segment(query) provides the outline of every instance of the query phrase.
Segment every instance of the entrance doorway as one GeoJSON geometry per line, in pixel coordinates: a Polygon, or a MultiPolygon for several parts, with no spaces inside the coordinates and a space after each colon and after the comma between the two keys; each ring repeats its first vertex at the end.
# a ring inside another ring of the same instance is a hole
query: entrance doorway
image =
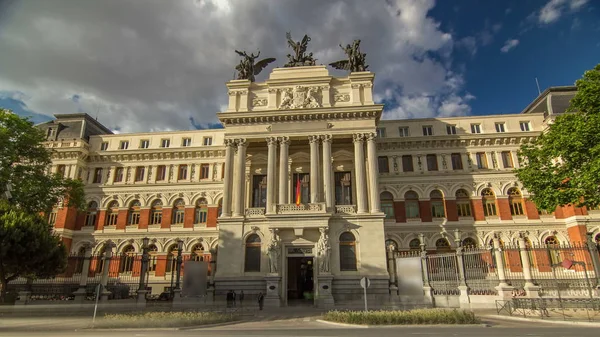
{"type": "Polygon", "coordinates": [[[288,306],[301,305],[312,305],[314,300],[313,257],[288,257],[287,270],[287,300],[288,306]]]}

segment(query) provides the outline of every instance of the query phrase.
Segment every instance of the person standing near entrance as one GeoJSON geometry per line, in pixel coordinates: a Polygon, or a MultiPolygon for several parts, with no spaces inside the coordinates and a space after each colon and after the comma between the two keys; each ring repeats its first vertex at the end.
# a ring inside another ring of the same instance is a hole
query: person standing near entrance
{"type": "Polygon", "coordinates": [[[233,307],[236,307],[236,296],[237,296],[235,292],[235,290],[232,291],[233,307]]]}
{"type": "Polygon", "coordinates": [[[258,296],[258,298],[259,310],[263,310],[264,300],[264,296],[262,292],[260,292],[258,296]]]}
{"type": "Polygon", "coordinates": [[[239,295],[239,299],[240,305],[243,309],[243,307],[244,293],[242,289],[239,295]]]}

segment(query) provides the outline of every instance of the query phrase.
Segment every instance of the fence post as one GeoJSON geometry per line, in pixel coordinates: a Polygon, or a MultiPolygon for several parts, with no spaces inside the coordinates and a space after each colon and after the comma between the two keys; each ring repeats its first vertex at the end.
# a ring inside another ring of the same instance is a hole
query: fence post
{"type": "Polygon", "coordinates": [[[464,255],[463,248],[461,242],[461,237],[460,230],[456,229],[455,233],[456,255],[459,279],[459,283],[458,288],[460,292],[459,303],[461,308],[465,307],[469,308],[470,299],[469,296],[468,287],[466,283],[466,276],[464,262],[464,255]]]}
{"type": "Polygon", "coordinates": [[[492,250],[494,254],[494,258],[496,262],[496,266],[499,280],[499,284],[496,288],[499,296],[503,299],[509,299],[512,297],[512,293],[514,289],[512,286],[508,285],[506,277],[504,261],[502,257],[502,252],[497,234],[495,234],[492,240],[493,244],[492,250]]]}
{"type": "Polygon", "coordinates": [[[179,239],[177,241],[177,248],[178,250],[176,263],[177,261],[176,268],[176,281],[175,288],[173,291],[173,305],[181,305],[182,303],[181,292],[180,282],[181,274],[182,260],[183,240],[179,239]]]}
{"type": "Polygon", "coordinates": [[[110,240],[105,245],[104,260],[102,273],[101,284],[100,282],[101,288],[101,301],[104,302],[108,301],[108,297],[112,294],[107,288],[109,274],[111,262],[114,254],[113,250],[117,248],[110,240]]]}
{"type": "Polygon", "coordinates": [[[395,246],[391,245],[387,247],[386,246],[387,254],[389,281],[389,288],[390,294],[397,294],[398,290],[397,284],[396,281],[395,262],[394,253],[394,247],[395,246]]]}
{"type": "Polygon", "coordinates": [[[426,304],[434,305],[432,292],[432,288],[429,282],[429,274],[427,262],[427,258],[426,245],[424,239],[424,235],[421,233],[419,236],[421,252],[421,262],[423,273],[423,286],[424,300],[426,304]]]}
{"type": "Polygon", "coordinates": [[[142,240],[142,251],[140,277],[137,294],[137,307],[146,307],[146,298],[147,292],[145,281],[148,273],[147,269],[149,257],[148,254],[148,250],[149,238],[145,236],[142,240]]]}
{"type": "Polygon", "coordinates": [[[594,240],[592,232],[587,232],[586,235],[587,240],[586,241],[586,245],[590,254],[595,274],[596,282],[596,296],[600,297],[600,257],[597,244],[594,240]]]}
{"type": "Polygon", "coordinates": [[[79,286],[78,290],[74,293],[75,297],[75,303],[84,303],[87,293],[87,282],[88,278],[91,259],[92,252],[92,248],[89,243],[85,243],[83,247],[85,248],[84,256],[83,257],[83,261],[79,286]]]}
{"type": "Polygon", "coordinates": [[[523,268],[523,273],[525,281],[524,288],[528,297],[533,298],[539,298],[539,286],[534,285],[532,275],[530,262],[525,241],[525,233],[519,233],[518,244],[520,255],[521,260],[523,268]]]}

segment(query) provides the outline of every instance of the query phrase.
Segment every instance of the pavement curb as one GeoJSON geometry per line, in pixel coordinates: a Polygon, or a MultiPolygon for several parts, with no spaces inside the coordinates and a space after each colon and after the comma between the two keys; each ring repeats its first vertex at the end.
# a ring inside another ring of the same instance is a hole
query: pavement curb
{"type": "Polygon", "coordinates": [[[463,327],[461,328],[470,327],[490,327],[490,324],[424,324],[418,325],[414,324],[408,325],[363,325],[343,323],[333,322],[328,321],[319,319],[317,319],[316,322],[332,325],[340,326],[344,327],[361,328],[400,328],[404,327],[411,328],[420,328],[443,327],[463,327]]]}
{"type": "Polygon", "coordinates": [[[204,325],[200,325],[181,327],[159,328],[98,328],[90,328],[92,327],[85,328],[75,329],[75,331],[146,331],[150,330],[161,331],[179,331],[200,329],[216,327],[241,323],[246,322],[243,320],[236,320],[233,321],[218,323],[204,325]]]}
{"type": "Polygon", "coordinates": [[[569,321],[563,321],[549,320],[530,318],[519,317],[499,315],[483,315],[479,318],[489,318],[503,320],[513,321],[530,322],[545,323],[561,325],[570,325],[583,326],[596,327],[600,327],[600,322],[591,322],[569,321]]]}

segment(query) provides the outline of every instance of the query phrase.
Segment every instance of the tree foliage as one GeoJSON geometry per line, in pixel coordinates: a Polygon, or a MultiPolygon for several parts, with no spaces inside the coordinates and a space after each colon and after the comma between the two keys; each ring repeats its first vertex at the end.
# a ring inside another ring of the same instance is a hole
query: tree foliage
{"type": "Polygon", "coordinates": [[[0,108],[0,193],[4,194],[7,184],[11,184],[12,188],[10,202],[14,206],[29,212],[42,212],[50,210],[61,198],[65,198],[69,205],[80,209],[84,208],[83,185],[79,180],[74,180],[55,174],[49,174],[48,169],[51,162],[51,151],[44,146],[45,137],[44,133],[33,125],[28,119],[22,118],[5,109],[0,108]]]}
{"type": "Polygon", "coordinates": [[[557,117],[554,123],[550,125],[549,129],[531,143],[523,145],[518,153],[523,166],[516,170],[516,175],[526,189],[532,193],[532,199],[540,209],[552,211],[558,206],[569,205],[595,207],[600,204],[600,63],[593,69],[585,72],[584,76],[576,82],[578,92],[572,100],[567,113],[557,117]]]}
{"type": "Polygon", "coordinates": [[[22,276],[29,278],[43,278],[52,277],[65,270],[67,261],[67,252],[59,237],[53,234],[51,226],[38,214],[28,212],[10,205],[4,199],[0,204],[0,283],[2,287],[0,295],[0,301],[5,298],[8,282],[22,276]]]}

